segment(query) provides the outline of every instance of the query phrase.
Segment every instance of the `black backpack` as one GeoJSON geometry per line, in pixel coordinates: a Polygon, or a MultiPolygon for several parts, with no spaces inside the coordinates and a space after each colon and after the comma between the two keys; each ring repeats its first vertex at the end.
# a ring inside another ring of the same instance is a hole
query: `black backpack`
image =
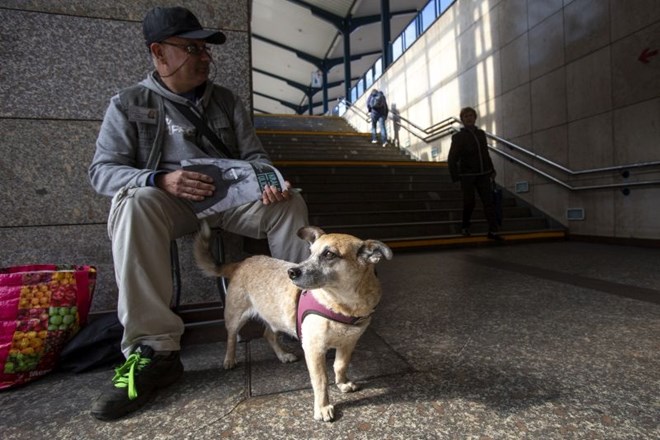
{"type": "Polygon", "coordinates": [[[121,363],[124,359],[120,346],[123,333],[123,328],[118,319],[116,313],[108,313],[91,321],[76,334],[67,344],[61,352],[58,364],[58,370],[79,373],[101,367],[121,363]]]}
{"type": "Polygon", "coordinates": [[[370,104],[371,108],[381,109],[386,106],[385,105],[385,100],[384,96],[382,92],[378,92],[378,93],[372,96],[371,98],[371,102],[370,104]]]}

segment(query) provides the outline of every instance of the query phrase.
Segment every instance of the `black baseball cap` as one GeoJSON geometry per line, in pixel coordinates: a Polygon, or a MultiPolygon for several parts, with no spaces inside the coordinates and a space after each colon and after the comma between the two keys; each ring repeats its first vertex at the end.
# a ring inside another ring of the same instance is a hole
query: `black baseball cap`
{"type": "Polygon", "coordinates": [[[225,34],[219,31],[205,30],[192,12],[185,8],[181,7],[173,7],[169,8],[161,7],[156,7],[147,12],[143,21],[143,31],[146,45],[149,46],[155,42],[160,42],[170,37],[175,36],[192,39],[200,39],[212,44],[223,44],[226,40],[225,34]]]}

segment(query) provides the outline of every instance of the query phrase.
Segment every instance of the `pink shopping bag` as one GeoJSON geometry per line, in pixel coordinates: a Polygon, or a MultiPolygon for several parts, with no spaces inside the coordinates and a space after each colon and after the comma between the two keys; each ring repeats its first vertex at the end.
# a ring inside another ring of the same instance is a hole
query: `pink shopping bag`
{"type": "Polygon", "coordinates": [[[77,333],[86,322],[95,286],[96,269],[92,266],[29,265],[4,268],[0,268],[0,390],[24,384],[46,374],[55,368],[61,351],[69,339],[77,333]]]}

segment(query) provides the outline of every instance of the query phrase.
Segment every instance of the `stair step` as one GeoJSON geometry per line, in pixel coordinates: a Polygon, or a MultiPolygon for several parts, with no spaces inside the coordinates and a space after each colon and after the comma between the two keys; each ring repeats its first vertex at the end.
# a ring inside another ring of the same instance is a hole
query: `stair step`
{"type": "MultiPolygon", "coordinates": [[[[390,238],[381,240],[393,249],[422,249],[432,247],[461,247],[487,244],[496,245],[502,243],[488,239],[485,234],[474,234],[468,237],[460,235],[452,235],[409,237],[390,238]]],[[[509,231],[499,234],[505,241],[505,243],[546,241],[551,240],[565,240],[567,236],[566,229],[558,229],[548,228],[539,230],[509,231]]]]}
{"type": "MultiPolygon", "coordinates": [[[[451,182],[447,163],[419,162],[412,159],[404,151],[389,145],[385,147],[370,142],[370,133],[356,133],[342,118],[305,117],[281,118],[262,115],[255,123],[262,143],[283,176],[295,187],[301,188],[308,207],[310,223],[330,232],[344,232],[364,238],[380,239],[400,248],[423,246],[484,244],[492,241],[484,238],[488,227],[479,201],[473,214],[471,231],[474,235],[470,237],[459,236],[462,214],[462,197],[460,185],[451,182]]],[[[514,194],[504,191],[502,232],[509,240],[556,239],[565,236],[565,230],[561,228],[551,229],[551,220],[538,214],[514,194]]]]}
{"type": "MultiPolygon", "coordinates": [[[[460,234],[461,222],[449,221],[437,221],[435,222],[397,223],[385,223],[362,225],[338,225],[322,227],[326,232],[348,233],[363,238],[384,239],[398,237],[403,237],[445,235],[460,234]]],[[[518,230],[541,230],[548,227],[547,220],[542,217],[528,217],[526,218],[507,218],[500,230],[504,232],[518,230]]],[[[473,218],[470,230],[473,234],[486,233],[489,228],[485,220],[473,218]]]]}
{"type": "MultiPolygon", "coordinates": [[[[452,210],[426,210],[404,211],[366,212],[343,212],[321,213],[310,213],[309,220],[310,224],[315,225],[323,225],[327,227],[336,225],[347,224],[401,223],[406,222],[416,222],[447,221],[460,222],[462,218],[462,210],[458,209],[452,210]]],[[[504,218],[524,218],[530,215],[530,208],[515,206],[516,207],[506,208],[503,211],[504,218]]],[[[484,215],[482,210],[475,210],[473,217],[474,220],[483,219],[484,215]]]]}

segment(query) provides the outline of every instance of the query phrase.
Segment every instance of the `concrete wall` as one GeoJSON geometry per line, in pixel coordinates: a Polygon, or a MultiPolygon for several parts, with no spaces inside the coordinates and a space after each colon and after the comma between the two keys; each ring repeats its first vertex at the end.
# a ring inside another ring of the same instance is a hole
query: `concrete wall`
{"type": "MultiPolygon", "coordinates": [[[[655,0],[459,0],[372,86],[384,90],[391,105],[395,105],[403,117],[425,128],[457,114],[462,106],[474,106],[481,115],[477,122],[484,129],[524,147],[573,171],[660,160],[660,54],[649,57],[646,64],[638,58],[646,51],[660,50],[660,2],[655,0]]],[[[625,238],[660,239],[660,218],[657,214],[660,186],[632,187],[628,196],[619,189],[571,191],[492,153],[498,172],[498,181],[513,191],[516,182],[529,181],[530,191],[521,196],[569,227],[572,234],[625,238]],[[585,208],[585,221],[567,221],[566,208],[585,208]]],[[[567,178],[571,186],[579,186],[660,179],[660,171],[634,169],[626,179],[616,171],[595,177],[567,178]]],[[[425,160],[446,160],[450,138],[427,146],[400,129],[400,143],[425,160]],[[431,155],[431,148],[437,148],[437,158],[431,155]]],[[[349,112],[347,116],[360,131],[368,131],[369,127],[349,112]]],[[[367,92],[356,104],[365,109],[367,92]]],[[[566,179],[566,175],[550,170],[557,178],[566,179]]],[[[533,164],[549,171],[541,162],[533,159],[533,164]]],[[[497,148],[512,152],[501,144],[497,148]]]]}
{"type": "MultiPolygon", "coordinates": [[[[4,0],[0,8],[0,51],[2,58],[0,77],[0,207],[0,266],[34,263],[93,264],[99,268],[99,280],[92,310],[97,311],[116,308],[116,292],[106,222],[110,200],[95,194],[88,182],[87,169],[94,153],[96,136],[109,98],[119,90],[144,78],[153,67],[142,37],[141,20],[147,10],[155,5],[172,6],[179,4],[171,1],[123,0],[108,2],[94,1],[4,0]]],[[[198,17],[205,27],[224,30],[228,42],[213,51],[218,70],[215,81],[234,90],[251,106],[251,71],[248,0],[226,0],[212,1],[192,0],[185,3],[198,17]]],[[[181,251],[184,268],[185,303],[217,300],[212,280],[201,278],[194,269],[185,243],[181,251]]]]}

